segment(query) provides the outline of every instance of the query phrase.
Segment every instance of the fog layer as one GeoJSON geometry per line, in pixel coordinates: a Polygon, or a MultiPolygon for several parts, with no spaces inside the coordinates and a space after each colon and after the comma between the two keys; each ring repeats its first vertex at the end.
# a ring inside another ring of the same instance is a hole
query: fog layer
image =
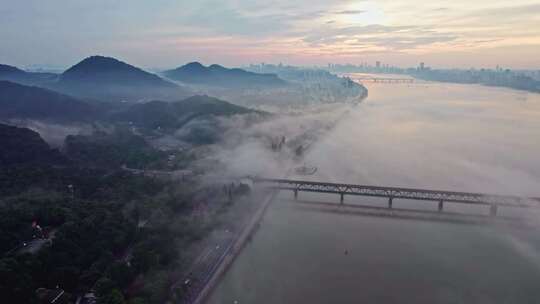
{"type": "MultiPolygon", "coordinates": [[[[540,279],[540,241],[537,228],[515,228],[511,226],[458,224],[439,221],[406,220],[395,217],[362,216],[345,212],[339,206],[339,196],[301,192],[296,203],[290,191],[283,191],[273,202],[253,240],[242,252],[210,299],[210,303],[360,303],[533,303],[540,297],[540,293],[534,282],[540,279]],[[315,202],[334,203],[334,207],[321,207],[315,202]]],[[[305,158],[306,162],[319,168],[316,174],[299,178],[334,182],[539,196],[540,166],[537,160],[540,149],[540,95],[480,86],[417,83],[413,85],[369,85],[369,98],[341,118],[337,125],[312,145],[305,158]]],[[[394,208],[418,208],[436,210],[436,203],[394,200],[394,208]]],[[[386,206],[386,200],[345,196],[345,203],[386,206]]],[[[488,213],[484,210],[465,210],[457,204],[446,204],[444,210],[488,213]]],[[[528,219],[538,220],[538,214],[526,211],[528,219]]]]}
{"type": "Polygon", "coordinates": [[[540,149],[540,95],[504,89],[465,85],[430,84],[402,85],[373,85],[369,87],[370,97],[340,122],[334,130],[320,142],[306,159],[320,167],[318,179],[354,183],[495,193],[540,196],[540,164],[538,160],[540,149]]]}

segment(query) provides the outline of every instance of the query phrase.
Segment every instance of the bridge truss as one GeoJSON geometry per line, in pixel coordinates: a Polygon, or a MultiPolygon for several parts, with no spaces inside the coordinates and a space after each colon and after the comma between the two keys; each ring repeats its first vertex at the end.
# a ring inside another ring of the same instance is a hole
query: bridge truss
{"type": "Polygon", "coordinates": [[[295,180],[281,179],[253,178],[254,183],[261,183],[270,185],[273,188],[283,190],[292,190],[296,199],[299,191],[323,193],[332,193],[339,194],[341,203],[343,203],[345,195],[351,195],[375,197],[382,197],[388,199],[388,207],[392,209],[393,199],[402,199],[436,201],[440,204],[438,206],[439,212],[443,210],[444,202],[448,202],[489,206],[491,215],[496,216],[498,206],[505,207],[528,208],[540,208],[540,198],[528,198],[513,196],[506,196],[478,193],[445,191],[405,188],[373,186],[319,182],[295,180]]]}
{"type": "Polygon", "coordinates": [[[414,83],[416,79],[412,78],[392,78],[372,77],[362,77],[358,78],[354,79],[357,80],[361,82],[365,82],[384,83],[414,83]]]}

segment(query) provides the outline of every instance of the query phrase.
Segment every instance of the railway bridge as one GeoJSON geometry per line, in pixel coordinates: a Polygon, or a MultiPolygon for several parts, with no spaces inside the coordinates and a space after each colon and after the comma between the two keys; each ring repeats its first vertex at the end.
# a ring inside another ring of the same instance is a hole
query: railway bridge
{"type": "Polygon", "coordinates": [[[385,83],[413,83],[416,81],[412,78],[399,78],[371,77],[367,77],[365,78],[355,78],[358,80],[362,82],[385,83]]]}
{"type": "Polygon", "coordinates": [[[536,197],[529,197],[507,196],[479,193],[446,191],[406,188],[346,184],[297,180],[261,178],[253,178],[253,183],[263,184],[275,189],[293,191],[296,200],[299,192],[332,193],[339,195],[341,204],[343,204],[346,195],[377,197],[387,198],[389,210],[393,207],[393,199],[401,199],[438,202],[438,212],[443,212],[445,203],[454,203],[478,205],[484,205],[489,207],[491,217],[497,215],[498,207],[528,208],[533,208],[540,209],[540,198],[536,197]]]}

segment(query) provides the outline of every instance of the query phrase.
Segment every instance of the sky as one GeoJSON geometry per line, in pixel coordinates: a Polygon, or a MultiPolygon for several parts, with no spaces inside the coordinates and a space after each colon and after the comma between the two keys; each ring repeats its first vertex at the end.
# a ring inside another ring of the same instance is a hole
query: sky
{"type": "Polygon", "coordinates": [[[88,56],[97,54],[111,56],[145,68],[170,68],[193,61],[238,66],[259,62],[301,65],[325,65],[329,63],[351,63],[355,64],[380,62],[404,67],[417,66],[420,61],[434,67],[495,67],[540,69],[540,1],[522,0],[505,1],[497,0],[378,0],[199,0],[193,1],[175,0],[0,0],[0,62],[25,67],[35,64],[68,67],[88,56]]]}

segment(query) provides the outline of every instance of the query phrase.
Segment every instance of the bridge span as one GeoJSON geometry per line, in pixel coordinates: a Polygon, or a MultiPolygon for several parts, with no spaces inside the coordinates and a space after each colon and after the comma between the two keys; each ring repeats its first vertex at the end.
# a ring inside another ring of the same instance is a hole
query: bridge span
{"type": "Polygon", "coordinates": [[[252,179],[254,183],[265,184],[272,188],[282,190],[292,190],[296,200],[299,192],[333,193],[340,195],[340,201],[343,205],[345,195],[350,195],[388,198],[388,209],[393,208],[393,199],[402,199],[438,202],[438,211],[443,211],[445,202],[490,206],[490,216],[496,216],[498,207],[531,208],[540,209],[540,198],[536,197],[529,197],[507,196],[479,193],[446,191],[406,188],[388,187],[333,183],[282,179],[260,178],[256,177],[252,179]]]}
{"type": "Polygon", "coordinates": [[[375,77],[367,77],[361,78],[354,78],[357,80],[363,82],[383,83],[412,83],[416,82],[414,78],[395,78],[375,77]]]}

